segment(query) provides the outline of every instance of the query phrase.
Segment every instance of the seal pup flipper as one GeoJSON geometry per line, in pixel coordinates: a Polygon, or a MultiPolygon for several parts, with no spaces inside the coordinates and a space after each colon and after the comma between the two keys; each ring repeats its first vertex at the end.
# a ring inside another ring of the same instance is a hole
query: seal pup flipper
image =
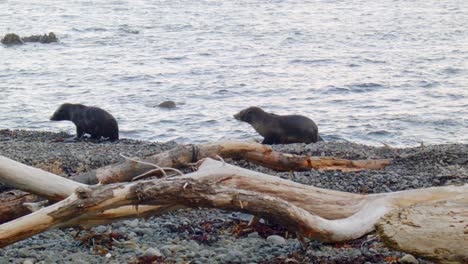
{"type": "Polygon", "coordinates": [[[274,144],[278,144],[280,142],[276,139],[278,138],[272,137],[265,137],[261,143],[264,144],[270,145],[274,144]]]}
{"type": "Polygon", "coordinates": [[[78,126],[76,128],[76,135],[75,139],[79,140],[80,139],[82,138],[85,132],[84,131],[82,127],[78,126]]]}

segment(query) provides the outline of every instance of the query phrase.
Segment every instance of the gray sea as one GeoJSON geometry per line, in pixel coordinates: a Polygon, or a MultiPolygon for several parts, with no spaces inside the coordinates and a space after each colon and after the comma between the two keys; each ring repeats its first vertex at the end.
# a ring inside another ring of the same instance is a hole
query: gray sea
{"type": "Polygon", "coordinates": [[[310,117],[318,124],[320,132],[326,140],[344,140],[372,145],[413,146],[421,144],[468,143],[468,2],[464,0],[398,0],[376,1],[352,0],[335,1],[213,0],[53,1],[0,0],[0,35],[12,32],[24,36],[54,32],[61,42],[53,44],[28,44],[12,47],[0,46],[0,128],[75,132],[72,122],[52,122],[47,120],[60,104],[67,102],[98,106],[111,112],[118,119],[122,137],[159,141],[175,140],[182,143],[196,143],[227,139],[260,138],[248,124],[235,121],[232,115],[244,108],[255,105],[278,114],[301,114],[310,117]],[[174,111],[156,107],[164,100],[174,100],[178,106],[174,111]]]}

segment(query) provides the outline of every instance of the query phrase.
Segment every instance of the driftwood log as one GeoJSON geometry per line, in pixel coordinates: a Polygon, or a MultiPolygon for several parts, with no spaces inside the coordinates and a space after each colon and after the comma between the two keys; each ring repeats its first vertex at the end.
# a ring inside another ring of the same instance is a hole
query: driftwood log
{"type": "MultiPolygon", "coordinates": [[[[200,165],[198,171],[178,177],[94,186],[87,186],[65,179],[64,183],[69,191],[70,186],[77,186],[66,199],[28,215],[4,224],[0,225],[0,248],[52,228],[80,225],[100,224],[130,216],[135,217],[140,209],[146,217],[154,213],[161,213],[181,207],[207,207],[246,212],[272,220],[306,237],[323,241],[344,241],[358,238],[374,230],[377,223],[384,239],[404,251],[406,251],[405,240],[414,248],[422,249],[422,251],[411,250],[412,253],[439,259],[461,262],[465,261],[467,234],[458,232],[468,220],[466,214],[466,204],[468,185],[438,187],[379,194],[364,195],[328,190],[300,184],[268,175],[248,170],[210,159],[206,159],[200,165]],[[437,235],[431,236],[432,241],[437,240],[442,244],[451,234],[444,224],[434,225],[437,219],[448,219],[443,210],[434,213],[430,206],[438,206],[443,209],[442,203],[447,203],[454,207],[446,214],[452,214],[451,223],[458,221],[455,230],[456,236],[449,237],[453,243],[462,246],[451,248],[449,252],[431,247],[417,246],[426,241],[410,240],[409,236],[413,236],[413,231],[409,228],[407,233],[402,235],[396,234],[401,224],[411,227],[405,219],[418,215],[423,215],[412,222],[424,228],[421,237],[429,231],[437,235]],[[401,221],[401,213],[397,216],[398,220],[392,220],[393,211],[406,210],[408,215],[401,221]],[[397,228],[384,228],[389,225],[397,228]],[[418,208],[414,214],[412,208],[418,208]]],[[[17,187],[22,178],[29,173],[37,173],[32,167],[30,172],[24,166],[17,171],[15,162],[3,157],[0,161],[0,181],[4,181],[3,175],[5,170],[18,179],[9,178],[9,184],[17,187]]],[[[40,179],[34,177],[29,186],[21,185],[28,190],[42,196],[54,196],[40,193],[49,192],[46,188],[35,188],[33,182],[40,179]]],[[[41,175],[41,181],[50,185],[50,193],[56,193],[52,179],[57,176],[46,173],[41,175]]]]}
{"type": "Polygon", "coordinates": [[[1,203],[0,208],[0,223],[3,223],[30,213],[32,211],[25,205],[28,203],[33,203],[38,202],[42,199],[37,196],[21,191],[17,190],[11,190],[13,191],[8,191],[0,194],[0,199],[1,203]]]}
{"type": "MultiPolygon", "coordinates": [[[[349,160],[330,157],[315,157],[287,154],[274,151],[268,146],[257,143],[249,143],[234,141],[229,141],[218,143],[211,143],[199,145],[180,145],[170,150],[141,159],[127,160],[119,164],[110,165],[99,169],[77,175],[71,178],[74,181],[87,184],[93,184],[100,183],[104,184],[129,181],[140,175],[153,171],[152,174],[161,175],[161,171],[154,171],[154,166],[149,164],[156,164],[161,167],[182,168],[207,157],[219,157],[245,160],[274,169],[284,171],[300,171],[312,169],[352,171],[357,171],[365,169],[381,169],[390,163],[389,159],[373,160],[349,160]]],[[[73,190],[82,185],[70,183],[66,186],[62,186],[63,178],[53,178],[57,184],[55,188],[45,187],[49,192],[45,192],[39,188],[31,191],[28,186],[32,186],[30,179],[42,179],[51,174],[38,170],[26,178],[23,185],[16,185],[9,182],[16,175],[7,175],[8,170],[4,170],[4,183],[46,198],[52,201],[60,201],[69,196],[73,190]]],[[[7,194],[0,196],[0,212],[4,212],[0,220],[0,224],[12,220],[29,212],[23,205],[24,194],[7,194]]],[[[26,166],[18,163],[13,165],[20,169],[26,166]]],[[[40,200],[40,197],[28,196],[28,199],[40,200]]],[[[38,187],[42,186],[43,182],[38,181],[38,187]]],[[[23,171],[19,173],[26,175],[23,171]]],[[[128,217],[133,217],[131,213],[128,217]]]]}
{"type": "Polygon", "coordinates": [[[451,263],[468,263],[468,195],[461,195],[459,199],[453,199],[416,205],[393,211],[377,223],[377,229],[381,237],[385,243],[393,248],[440,262],[451,263]]]}
{"type": "MultiPolygon", "coordinates": [[[[236,160],[244,160],[269,168],[281,171],[301,171],[313,169],[327,170],[358,171],[368,169],[382,169],[390,163],[390,159],[372,160],[352,160],[340,159],[332,157],[316,157],[288,154],[275,151],[269,146],[257,143],[250,143],[235,141],[226,141],[226,142],[202,144],[203,145],[182,145],[167,151],[147,157],[141,161],[152,164],[156,164],[161,167],[180,168],[186,167],[190,164],[209,157],[214,159],[217,155],[223,158],[230,158],[236,160]]],[[[131,181],[135,177],[155,168],[149,165],[128,160],[120,164],[107,166],[99,169],[72,177],[72,180],[87,184],[94,184],[98,183],[106,184],[110,183],[131,181]]]]}

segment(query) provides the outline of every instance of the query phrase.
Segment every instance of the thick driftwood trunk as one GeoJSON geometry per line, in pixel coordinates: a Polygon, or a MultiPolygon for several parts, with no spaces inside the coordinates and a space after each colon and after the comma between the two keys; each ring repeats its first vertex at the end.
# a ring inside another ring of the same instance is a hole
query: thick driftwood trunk
{"type": "Polygon", "coordinates": [[[113,211],[112,218],[119,217],[118,210],[133,205],[144,205],[159,206],[159,212],[163,212],[179,206],[190,207],[208,207],[247,212],[268,218],[294,231],[300,232],[303,236],[324,241],[341,241],[355,239],[374,230],[374,225],[386,214],[396,209],[423,203],[448,200],[466,196],[468,185],[439,187],[373,195],[360,195],[328,190],[300,184],[208,159],[201,164],[199,171],[179,177],[87,187],[80,187],[67,199],[26,216],[0,226],[0,246],[4,246],[49,229],[85,223],[92,219],[97,219],[97,215],[113,211]]]}
{"type": "Polygon", "coordinates": [[[439,262],[452,263],[456,262],[461,263],[468,263],[468,197],[465,195],[458,199],[453,199],[425,204],[416,205],[399,210],[395,210],[380,220],[377,225],[377,229],[385,244],[392,248],[408,252],[412,254],[432,259],[439,262]]]}
{"type": "MultiPolygon", "coordinates": [[[[167,151],[147,157],[141,161],[149,163],[156,164],[161,167],[181,168],[207,157],[214,158],[218,156],[225,158],[231,158],[237,160],[246,160],[273,169],[283,171],[300,171],[313,169],[330,170],[357,171],[365,169],[379,169],[383,168],[389,164],[390,160],[386,159],[380,160],[353,160],[339,159],[331,157],[316,157],[287,154],[274,151],[269,146],[257,143],[249,143],[233,141],[227,141],[225,142],[204,144],[202,145],[182,145],[167,151]]],[[[105,167],[89,172],[78,175],[72,178],[73,180],[87,184],[125,182],[131,181],[135,177],[155,168],[149,165],[132,161],[127,161],[122,163],[105,167]]]]}
{"type": "Polygon", "coordinates": [[[25,165],[2,156],[0,156],[0,182],[7,185],[15,187],[23,191],[26,191],[43,197],[53,201],[59,201],[70,195],[77,187],[84,187],[88,185],[68,180],[65,178],[46,171],[25,165]]]}

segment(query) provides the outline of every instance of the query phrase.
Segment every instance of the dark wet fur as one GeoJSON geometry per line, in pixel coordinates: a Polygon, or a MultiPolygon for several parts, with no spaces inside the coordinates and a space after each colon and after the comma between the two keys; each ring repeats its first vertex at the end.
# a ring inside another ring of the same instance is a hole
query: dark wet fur
{"type": "Polygon", "coordinates": [[[239,120],[251,124],[260,135],[264,137],[263,144],[278,144],[301,143],[314,143],[318,141],[322,141],[322,139],[318,134],[318,129],[315,123],[309,118],[299,115],[279,115],[268,113],[257,107],[250,107],[237,113],[234,117],[239,120]]]}
{"type": "Polygon", "coordinates": [[[55,121],[60,121],[65,120],[72,121],[76,126],[77,135],[75,136],[79,139],[86,133],[90,135],[94,139],[100,139],[101,137],[108,138],[112,141],[119,139],[119,131],[117,121],[111,114],[104,110],[97,107],[90,107],[79,104],[74,104],[64,103],[55,111],[50,120],[55,121]]]}

